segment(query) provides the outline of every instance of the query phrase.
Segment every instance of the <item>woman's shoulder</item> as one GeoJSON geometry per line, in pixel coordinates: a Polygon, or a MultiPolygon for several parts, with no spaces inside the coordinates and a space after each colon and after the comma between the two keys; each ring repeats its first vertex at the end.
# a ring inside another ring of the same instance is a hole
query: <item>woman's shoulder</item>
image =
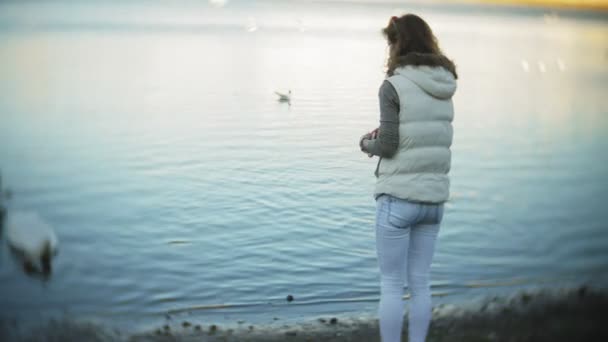
{"type": "Polygon", "coordinates": [[[396,90],[394,85],[389,81],[390,77],[383,81],[379,89],[379,95],[382,99],[382,97],[398,99],[398,94],[396,90]]]}

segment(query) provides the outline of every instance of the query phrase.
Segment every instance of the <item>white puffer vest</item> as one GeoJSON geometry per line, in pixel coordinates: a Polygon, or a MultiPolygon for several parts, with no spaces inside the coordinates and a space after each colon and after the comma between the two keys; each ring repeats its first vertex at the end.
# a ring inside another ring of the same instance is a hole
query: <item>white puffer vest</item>
{"type": "Polygon", "coordinates": [[[451,164],[451,147],[453,135],[452,119],[454,115],[452,97],[456,89],[456,81],[454,75],[443,67],[417,66],[408,66],[396,68],[393,76],[386,79],[393,85],[399,97],[400,102],[399,125],[399,149],[392,158],[384,158],[379,162],[375,192],[376,197],[386,194],[403,199],[417,202],[442,203],[448,200],[450,183],[448,175],[451,164]]]}

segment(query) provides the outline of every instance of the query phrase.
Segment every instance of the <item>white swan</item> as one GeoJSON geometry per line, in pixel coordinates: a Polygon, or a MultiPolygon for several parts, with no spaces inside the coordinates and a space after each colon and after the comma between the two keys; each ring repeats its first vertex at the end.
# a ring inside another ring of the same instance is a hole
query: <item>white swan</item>
{"type": "Polygon", "coordinates": [[[51,259],[57,254],[59,242],[55,233],[51,226],[46,223],[35,212],[9,212],[7,216],[5,225],[7,241],[12,248],[23,257],[24,266],[27,271],[40,271],[45,274],[51,273],[51,259]]]}
{"type": "Polygon", "coordinates": [[[291,90],[289,90],[288,94],[285,94],[278,92],[275,91],[275,94],[279,96],[278,102],[290,102],[291,100],[291,90]]]}

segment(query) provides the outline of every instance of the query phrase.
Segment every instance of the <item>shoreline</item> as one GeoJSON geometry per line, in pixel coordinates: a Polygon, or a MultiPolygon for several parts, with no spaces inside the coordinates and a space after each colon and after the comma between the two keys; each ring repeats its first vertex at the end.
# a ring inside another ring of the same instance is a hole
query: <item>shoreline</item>
{"type": "MultiPolygon", "coordinates": [[[[604,289],[593,289],[583,286],[569,289],[544,289],[532,291],[520,291],[509,296],[489,297],[478,303],[442,304],[434,307],[428,342],[455,341],[608,341],[608,330],[602,326],[608,322],[603,311],[608,307],[608,291],[604,289]]],[[[110,327],[67,317],[59,320],[52,320],[32,329],[25,330],[14,320],[0,319],[0,340],[20,342],[55,341],[105,341],[156,342],[181,341],[185,342],[204,341],[212,342],[221,341],[271,342],[276,341],[336,341],[368,342],[379,341],[377,318],[370,316],[353,317],[320,317],[301,322],[290,323],[278,321],[272,324],[251,325],[245,324],[205,324],[200,322],[181,320],[168,325],[147,328],[138,332],[119,331],[110,327]]],[[[404,337],[408,335],[404,324],[404,337]]]]}
{"type": "Polygon", "coordinates": [[[608,2],[595,0],[582,2],[579,1],[567,0],[558,1],[554,0],[459,0],[462,2],[472,4],[499,5],[497,6],[512,6],[553,9],[572,10],[599,11],[608,11],[608,2]]]}

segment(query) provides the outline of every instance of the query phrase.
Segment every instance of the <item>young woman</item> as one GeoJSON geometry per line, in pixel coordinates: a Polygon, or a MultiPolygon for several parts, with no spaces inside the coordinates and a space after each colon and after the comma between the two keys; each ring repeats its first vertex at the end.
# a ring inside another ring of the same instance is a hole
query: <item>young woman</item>
{"type": "Polygon", "coordinates": [[[455,92],[457,75],[454,63],[442,54],[432,30],[424,20],[414,14],[407,14],[400,17],[392,17],[383,32],[389,44],[389,51],[387,77],[379,89],[380,111],[380,127],[360,139],[360,149],[370,156],[380,156],[375,172],[377,179],[375,194],[377,204],[376,221],[376,247],[381,276],[381,297],[379,305],[380,331],[383,342],[401,341],[404,307],[402,296],[406,279],[411,297],[409,312],[409,342],[423,342],[426,337],[431,317],[431,296],[429,282],[429,274],[437,236],[444,211],[443,204],[449,197],[449,177],[451,155],[453,108],[452,97],[455,92]]]}

